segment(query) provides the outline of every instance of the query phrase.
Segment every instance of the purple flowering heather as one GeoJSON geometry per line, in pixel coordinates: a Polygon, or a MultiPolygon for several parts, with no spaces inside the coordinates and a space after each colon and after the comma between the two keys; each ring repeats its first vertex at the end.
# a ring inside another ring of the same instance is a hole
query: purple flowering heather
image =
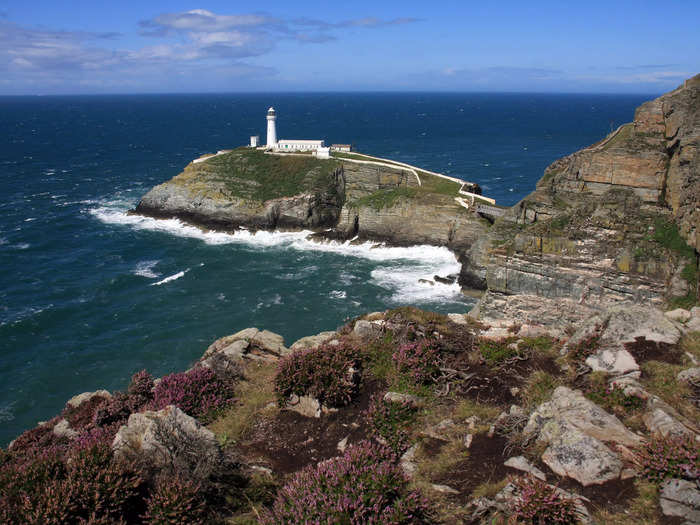
{"type": "Polygon", "coordinates": [[[679,477],[693,480],[700,478],[700,455],[697,444],[692,436],[677,436],[664,438],[652,438],[640,452],[640,462],[643,468],[644,475],[652,482],[660,482],[669,477],[679,477]]]}
{"type": "Polygon", "coordinates": [[[159,410],[169,405],[175,405],[186,413],[199,419],[208,420],[217,411],[231,405],[234,398],[234,392],[232,386],[218,379],[212,370],[202,367],[198,367],[184,373],[174,373],[163,377],[154,390],[152,406],[155,410],[159,410]]]}
{"type": "Polygon", "coordinates": [[[350,370],[359,367],[359,354],[358,350],[347,344],[342,343],[336,346],[326,346],[298,351],[280,360],[275,381],[275,387],[280,403],[284,403],[290,395],[309,395],[330,406],[343,406],[348,404],[356,392],[357,386],[350,370]]]}
{"type": "Polygon", "coordinates": [[[380,524],[395,525],[424,523],[427,510],[427,503],[417,492],[408,490],[408,483],[396,461],[396,457],[390,449],[367,441],[363,441],[347,449],[343,455],[306,468],[296,474],[279,492],[272,508],[262,521],[267,524],[294,523],[339,523],[351,525],[370,524],[380,524]]]}
{"type": "Polygon", "coordinates": [[[439,348],[435,341],[427,339],[420,339],[420,340],[408,343],[402,344],[392,356],[393,361],[401,375],[407,377],[413,382],[417,384],[425,384],[431,382],[439,371],[439,348]]]}
{"type": "Polygon", "coordinates": [[[575,524],[579,522],[577,514],[575,501],[558,494],[555,487],[551,486],[544,482],[533,478],[516,478],[511,481],[520,491],[520,499],[516,502],[512,517],[519,523],[548,524],[575,524]]]}

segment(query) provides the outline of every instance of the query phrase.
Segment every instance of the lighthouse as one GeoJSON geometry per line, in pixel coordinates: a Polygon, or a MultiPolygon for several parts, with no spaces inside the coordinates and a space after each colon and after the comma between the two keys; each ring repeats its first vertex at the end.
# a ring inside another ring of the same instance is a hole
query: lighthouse
{"type": "Polygon", "coordinates": [[[270,107],[267,113],[267,147],[273,149],[277,147],[276,125],[276,114],[274,108],[270,107]]]}

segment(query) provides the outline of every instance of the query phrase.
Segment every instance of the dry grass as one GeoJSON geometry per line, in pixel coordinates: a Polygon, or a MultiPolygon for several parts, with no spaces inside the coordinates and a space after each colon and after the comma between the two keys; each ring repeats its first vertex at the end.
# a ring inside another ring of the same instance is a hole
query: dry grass
{"type": "Polygon", "coordinates": [[[457,441],[452,441],[441,447],[437,454],[430,455],[426,451],[423,446],[419,447],[416,457],[416,462],[418,467],[417,478],[428,483],[452,471],[454,467],[469,457],[469,451],[463,444],[457,441]]]}
{"type": "Polygon", "coordinates": [[[487,481],[477,486],[472,492],[471,497],[474,498],[484,497],[488,498],[492,498],[506,486],[508,482],[507,478],[494,482],[487,481]]]}
{"type": "Polygon", "coordinates": [[[680,382],[676,378],[677,374],[686,367],[658,361],[648,361],[641,364],[642,376],[642,383],[645,389],[659,397],[674,408],[681,414],[686,417],[691,421],[700,421],[700,411],[694,406],[690,400],[693,395],[688,385],[680,382]]]}
{"type": "MultiPolygon", "coordinates": [[[[700,362],[700,332],[689,332],[685,334],[679,343],[680,348],[685,352],[691,354],[696,360],[700,362]]],[[[687,360],[688,365],[692,364],[691,360],[686,356],[683,357],[687,360]]]]}
{"type": "Polygon", "coordinates": [[[275,404],[276,399],[274,391],[274,377],[276,370],[275,364],[265,364],[254,362],[249,362],[244,369],[245,378],[237,385],[236,392],[237,403],[207,427],[213,431],[223,445],[239,442],[250,429],[255,421],[263,415],[270,416],[278,410],[275,404]]]}
{"type": "Polygon", "coordinates": [[[538,370],[533,372],[527,379],[523,387],[521,396],[522,402],[525,408],[530,410],[535,408],[542,403],[548,400],[555,389],[562,384],[562,379],[542,370],[538,370]]]}

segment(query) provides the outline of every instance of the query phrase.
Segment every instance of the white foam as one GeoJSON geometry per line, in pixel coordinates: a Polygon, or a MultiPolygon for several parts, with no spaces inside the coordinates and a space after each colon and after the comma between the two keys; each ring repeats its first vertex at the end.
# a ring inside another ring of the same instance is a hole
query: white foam
{"type": "Polygon", "coordinates": [[[160,281],[153,283],[151,283],[151,286],[159,286],[178,279],[184,276],[190,269],[189,268],[185,270],[172,275],[165,278],[160,281]]]}
{"type": "Polygon", "coordinates": [[[153,268],[158,264],[159,260],[146,260],[138,263],[137,264],[132,273],[135,275],[144,277],[149,278],[155,278],[160,277],[161,273],[153,271],[153,268]]]}
{"type": "MultiPolygon", "coordinates": [[[[446,248],[427,245],[419,245],[408,247],[393,247],[374,242],[330,241],[319,242],[309,239],[310,231],[282,232],[270,232],[266,231],[252,232],[244,229],[233,233],[209,231],[187,224],[177,219],[158,219],[126,213],[126,209],[134,205],[128,201],[116,199],[110,202],[102,202],[100,206],[90,209],[89,213],[105,223],[122,225],[138,230],[158,231],[177,236],[199,239],[210,245],[238,244],[261,249],[275,249],[324,252],[374,261],[379,267],[371,272],[373,283],[391,291],[391,301],[398,304],[409,304],[419,302],[450,302],[463,300],[459,285],[455,283],[450,285],[437,282],[433,285],[420,283],[419,279],[433,280],[434,275],[445,275],[459,273],[460,266],[455,255],[446,248]]],[[[318,271],[318,266],[314,265],[294,273],[280,275],[282,279],[294,280],[318,271]]],[[[185,274],[181,272],[155,284],[162,284],[180,277],[185,274]]],[[[267,305],[261,302],[256,309],[267,305]]],[[[348,284],[345,279],[341,279],[343,284],[348,284]]]]}
{"type": "Polygon", "coordinates": [[[344,299],[347,297],[347,293],[345,291],[337,290],[333,290],[329,293],[329,297],[337,299],[344,299]]]}
{"type": "Polygon", "coordinates": [[[3,406],[0,406],[0,422],[10,421],[16,418],[13,412],[13,408],[16,402],[11,402],[3,406]]]}

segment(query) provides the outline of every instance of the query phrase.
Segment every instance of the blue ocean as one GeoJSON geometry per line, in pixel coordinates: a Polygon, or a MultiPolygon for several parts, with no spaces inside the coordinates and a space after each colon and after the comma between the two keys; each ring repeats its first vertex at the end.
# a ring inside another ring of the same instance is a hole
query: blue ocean
{"type": "Polygon", "coordinates": [[[323,138],[328,143],[352,143],[361,152],[396,159],[477,183],[501,205],[512,205],[531,191],[549,162],[599,140],[613,128],[632,119],[635,107],[653,96],[492,94],[255,94],[46,97],[0,97],[0,440],[3,446],[24,430],[58,413],[68,398],[80,392],[101,388],[124,389],[133,373],[144,368],[158,376],[188,367],[214,339],[253,325],[281,333],[289,344],[302,336],[337,327],[358,314],[404,305],[414,305],[442,312],[467,312],[474,301],[461,295],[457,285],[427,285],[418,279],[456,272],[460,267],[450,251],[429,247],[399,248],[310,243],[302,233],[227,234],[201,231],[175,220],[161,221],[126,214],[149,188],[178,174],[189,161],[205,153],[246,144],[250,135],[265,135],[265,111],[273,104],[277,110],[278,138],[323,138]]]}

